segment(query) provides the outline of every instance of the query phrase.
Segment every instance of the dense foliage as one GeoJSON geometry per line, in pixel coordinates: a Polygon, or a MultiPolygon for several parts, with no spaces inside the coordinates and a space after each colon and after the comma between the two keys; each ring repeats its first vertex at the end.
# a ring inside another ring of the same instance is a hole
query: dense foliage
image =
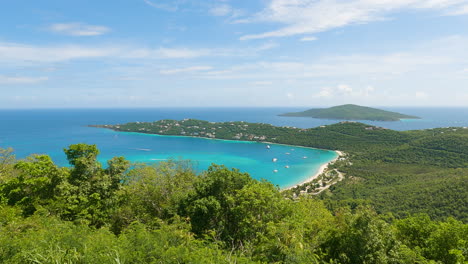
{"type": "Polygon", "coordinates": [[[335,107],[315,109],[311,109],[301,112],[297,112],[281,114],[280,116],[305,117],[328,119],[351,120],[364,120],[387,121],[398,121],[401,119],[419,119],[419,117],[412,116],[383,110],[374,108],[360,106],[351,104],[336,106],[335,107]]]}
{"type": "Polygon", "coordinates": [[[378,214],[368,206],[327,208],[323,201],[306,196],[291,199],[270,183],[253,180],[248,174],[221,166],[214,165],[204,172],[196,174],[188,161],[168,161],[156,165],[130,164],[123,158],[112,158],[104,169],[97,161],[98,149],[92,145],[79,144],[70,146],[65,152],[70,163],[70,168],[57,167],[48,156],[40,155],[17,161],[7,149],[0,152],[0,263],[448,263],[464,263],[468,258],[468,225],[453,218],[447,218],[442,221],[434,221],[426,214],[413,215],[397,220],[390,214],[378,214]]]}

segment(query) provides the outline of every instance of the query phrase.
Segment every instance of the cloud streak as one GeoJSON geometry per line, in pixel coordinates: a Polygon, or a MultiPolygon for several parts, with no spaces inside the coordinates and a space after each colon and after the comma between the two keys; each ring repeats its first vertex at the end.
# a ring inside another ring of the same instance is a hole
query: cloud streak
{"type": "Polygon", "coordinates": [[[181,73],[189,73],[194,72],[207,71],[213,69],[211,66],[193,66],[191,67],[181,68],[173,69],[169,69],[161,70],[160,73],[161,74],[165,75],[169,75],[181,73]]]}
{"type": "Polygon", "coordinates": [[[174,12],[178,10],[179,8],[180,1],[175,1],[172,3],[167,3],[155,2],[148,0],[143,0],[146,4],[152,7],[166,11],[174,12]]]}
{"type": "Polygon", "coordinates": [[[263,51],[275,48],[277,45],[273,43],[269,43],[255,47],[239,49],[208,49],[210,48],[195,49],[180,47],[169,48],[167,47],[154,48],[133,46],[101,45],[88,46],[80,45],[49,45],[45,46],[31,45],[27,45],[15,43],[4,43],[0,42],[0,62],[7,62],[19,64],[40,63],[42,62],[47,63],[60,62],[81,59],[102,59],[106,58],[111,59],[158,60],[169,59],[192,59],[204,57],[245,57],[254,56],[263,51]]]}
{"type": "Polygon", "coordinates": [[[57,62],[75,59],[92,58],[100,58],[113,55],[119,53],[119,49],[114,47],[96,48],[98,47],[89,47],[74,45],[52,46],[40,46],[26,45],[14,43],[0,43],[0,61],[3,62],[26,63],[45,62],[57,62]]]}
{"type": "Polygon", "coordinates": [[[97,36],[105,34],[111,31],[110,28],[103,26],[91,25],[80,23],[59,23],[53,24],[47,28],[52,32],[64,35],[75,36],[97,36]]]}
{"type": "Polygon", "coordinates": [[[6,76],[0,75],[0,84],[34,84],[46,81],[50,78],[47,77],[34,77],[14,76],[6,76]]]}
{"type": "Polygon", "coordinates": [[[261,39],[265,38],[282,37],[323,32],[333,29],[355,24],[359,24],[388,19],[388,15],[399,10],[421,10],[425,9],[442,10],[446,12],[452,10],[460,10],[463,4],[468,5],[468,0],[363,0],[337,1],[331,0],[270,0],[268,5],[265,9],[249,19],[242,22],[270,22],[283,24],[283,27],[275,30],[261,33],[245,35],[240,38],[242,40],[261,39]]]}

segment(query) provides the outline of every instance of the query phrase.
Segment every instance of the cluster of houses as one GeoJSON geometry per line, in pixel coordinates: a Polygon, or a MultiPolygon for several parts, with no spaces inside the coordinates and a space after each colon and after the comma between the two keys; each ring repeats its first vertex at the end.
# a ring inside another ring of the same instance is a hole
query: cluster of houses
{"type": "MultiPolygon", "coordinates": [[[[216,131],[225,128],[221,126],[213,126],[217,123],[211,122],[206,128],[202,125],[189,125],[183,124],[191,119],[185,119],[181,121],[163,120],[153,123],[148,123],[148,126],[142,128],[138,128],[139,131],[145,132],[145,131],[149,132],[154,131],[160,134],[174,134],[176,133],[183,136],[196,136],[210,138],[216,138],[216,131]]],[[[266,141],[267,137],[263,135],[257,135],[240,132],[234,135],[231,139],[240,140],[247,140],[262,141],[266,141]]],[[[232,126],[236,126],[236,130],[247,131],[249,125],[242,122],[238,123],[230,122],[229,125],[232,126]]],[[[116,126],[113,128],[119,129],[120,127],[116,126]]],[[[141,124],[138,121],[137,124],[141,124]]]]}
{"type": "Polygon", "coordinates": [[[259,141],[264,141],[268,138],[266,136],[262,135],[263,136],[259,136],[252,134],[248,134],[238,133],[232,138],[236,140],[245,139],[259,141]]]}

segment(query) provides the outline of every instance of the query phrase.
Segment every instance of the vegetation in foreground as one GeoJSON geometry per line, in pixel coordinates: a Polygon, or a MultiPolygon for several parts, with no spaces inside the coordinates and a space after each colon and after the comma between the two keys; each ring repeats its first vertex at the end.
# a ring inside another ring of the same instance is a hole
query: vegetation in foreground
{"type": "Polygon", "coordinates": [[[253,180],[248,174],[216,165],[197,175],[188,162],[165,162],[153,166],[136,164],[132,166],[122,156],[109,160],[105,169],[97,160],[98,150],[94,145],[79,144],[70,146],[65,152],[70,163],[70,168],[57,167],[47,155],[33,156],[25,160],[16,160],[9,150],[3,150],[0,159],[0,263],[464,263],[468,258],[468,225],[449,217],[442,221],[433,221],[425,213],[397,219],[390,214],[378,214],[369,207],[359,206],[355,208],[343,207],[330,211],[322,201],[308,197],[288,198],[270,183],[253,180]]]}

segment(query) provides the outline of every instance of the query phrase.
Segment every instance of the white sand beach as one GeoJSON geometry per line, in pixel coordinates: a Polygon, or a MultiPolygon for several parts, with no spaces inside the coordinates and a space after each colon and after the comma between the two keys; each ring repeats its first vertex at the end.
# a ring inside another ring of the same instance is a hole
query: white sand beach
{"type": "Polygon", "coordinates": [[[329,165],[337,161],[340,157],[344,156],[344,153],[340,151],[335,151],[338,155],[336,158],[329,162],[325,164],[320,167],[316,174],[313,175],[307,179],[298,184],[295,185],[287,188],[282,189],[284,190],[288,190],[312,181],[318,177],[320,175],[325,172],[329,165]]]}

